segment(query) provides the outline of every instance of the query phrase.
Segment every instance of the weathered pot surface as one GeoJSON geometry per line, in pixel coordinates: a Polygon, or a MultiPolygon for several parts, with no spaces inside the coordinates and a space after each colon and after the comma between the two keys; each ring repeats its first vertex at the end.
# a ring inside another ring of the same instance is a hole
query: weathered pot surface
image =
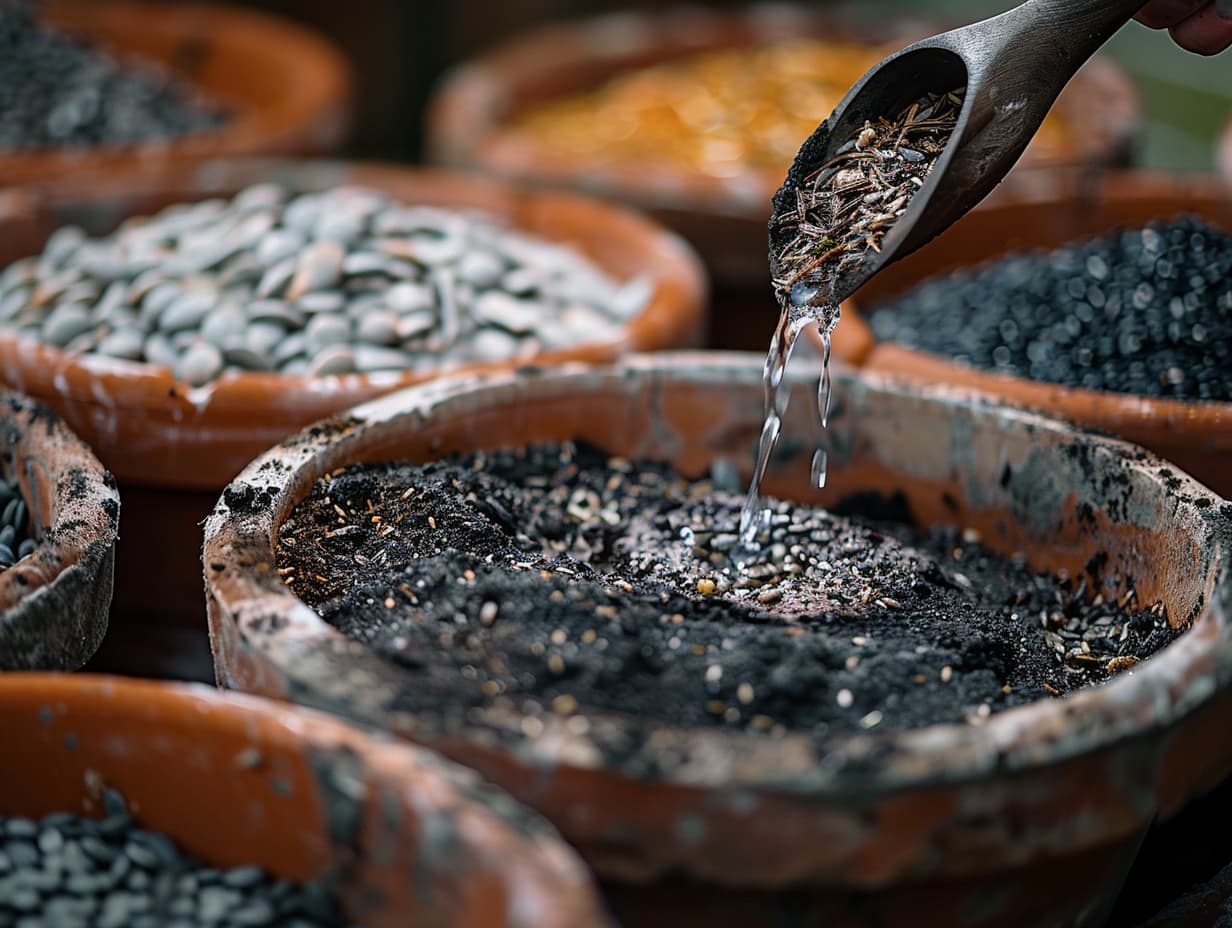
{"type": "MultiPolygon", "coordinates": [[[[1118,227],[1139,227],[1152,220],[1193,214],[1226,231],[1232,231],[1232,190],[1211,176],[1178,177],[1144,172],[1111,175],[1079,185],[1038,176],[1030,184],[972,211],[937,240],[878,275],[856,295],[860,306],[869,309],[926,279],[1023,249],[1049,248],[1103,234],[1118,227]]],[[[1176,464],[1224,496],[1232,496],[1232,403],[1170,400],[1068,387],[985,371],[894,343],[877,343],[865,357],[864,369],[925,382],[961,386],[1135,441],[1176,464]]]]}
{"type": "Polygon", "coordinates": [[[413,925],[488,928],[607,925],[585,867],[542,821],[475,776],[427,751],[361,731],[326,715],[195,685],[173,685],[89,675],[62,676],[22,674],[0,678],[0,721],[6,736],[6,761],[0,768],[0,815],[42,816],[61,811],[100,815],[100,785],[120,791],[141,826],[167,834],[186,853],[217,867],[257,866],[295,883],[319,880],[334,889],[347,915],[364,928],[413,925]]]}
{"type": "MultiPolygon", "coordinates": [[[[693,345],[703,322],[706,286],[695,256],[679,239],[648,220],[625,210],[570,195],[530,193],[496,182],[460,175],[368,163],[242,159],[113,175],[83,175],[24,197],[11,194],[0,206],[0,265],[39,251],[54,227],[75,222],[95,234],[112,230],[125,217],[152,212],[168,204],[230,195],[258,181],[276,181],[293,190],[312,191],[343,185],[369,186],[404,202],[480,210],[545,239],[569,242],[610,274],[623,279],[643,275],[654,288],[647,306],[612,339],[546,352],[532,359],[535,364],[564,360],[607,361],[629,351],[693,345]]],[[[89,355],[73,356],[53,347],[20,340],[11,333],[0,333],[0,378],[49,404],[91,445],[122,482],[218,490],[257,454],[313,421],[380,394],[436,376],[432,373],[395,372],[305,377],[257,373],[228,373],[199,389],[176,381],[168,368],[89,355]]],[[[523,363],[510,360],[465,369],[497,369],[523,363]]]]}
{"type": "Polygon", "coordinates": [[[1146,825],[1232,770],[1232,742],[1219,713],[1230,707],[1232,581],[1227,576],[1229,506],[1148,454],[1114,440],[1080,434],[1064,424],[945,390],[919,390],[874,377],[838,375],[829,433],[830,477],[825,491],[809,490],[810,456],[819,435],[805,396],[792,403],[766,488],[786,498],[825,503],[859,491],[902,492],[920,524],[955,523],[975,529],[996,551],[1026,551],[1034,567],[1081,576],[1094,555],[1107,556],[1107,576],[1131,578],[1142,602],[1163,602],[1175,622],[1193,621],[1189,633],[1133,673],[1104,686],[996,714],[983,727],[938,726],[901,733],[865,733],[820,742],[792,733],[781,739],[643,724],[623,767],[606,764],[607,749],[631,731],[623,718],[590,713],[590,734],[580,736],[550,722],[541,738],[521,737],[519,720],[484,711],[466,731],[444,733],[389,706],[403,673],[333,629],[286,587],[274,570],[274,539],[282,521],[320,475],[360,460],[430,460],[451,452],[578,437],[622,456],[665,458],[685,475],[702,473],[720,455],[747,471],[762,421],[761,359],[746,354],[667,354],[632,358],[611,368],[564,367],[548,373],[447,380],[370,403],[300,434],[256,461],[228,488],[206,525],[204,567],[216,668],[221,684],[327,708],[429,744],[478,769],[548,816],[603,876],[641,882],[672,875],[758,889],[793,887],[830,894],[824,912],[904,911],[926,902],[936,924],[1024,924],[1022,913],[1039,912],[1041,924],[1085,923],[1105,912],[1146,825]],[[1031,874],[988,894],[988,880],[1021,868],[1031,874]],[[965,887],[936,896],[938,884],[965,887]]]}
{"type": "Polygon", "coordinates": [[[54,183],[84,169],[123,173],[223,156],[295,154],[326,154],[337,150],[347,131],[352,78],[346,57],[324,38],[292,22],[260,12],[211,3],[164,4],[127,0],[96,4],[62,0],[39,9],[39,16],[54,27],[102,48],[119,60],[136,59],[161,66],[231,114],[227,122],[216,129],[185,134],[166,143],[96,146],[82,149],[38,148],[0,152],[0,179],[9,184],[54,183]]]}
{"type": "MultiPolygon", "coordinates": [[[[903,17],[879,21],[813,5],[755,4],[741,9],[718,11],[693,7],[617,14],[531,30],[460,66],[447,75],[428,112],[427,145],[437,163],[600,194],[647,209],[694,244],[718,280],[760,280],[764,275],[765,224],[771,198],[787,171],[744,168],[725,176],[708,176],[683,166],[634,162],[597,165],[590,159],[517,138],[507,130],[510,119],[539,104],[590,90],[619,74],[698,53],[808,37],[896,47],[944,30],[944,26],[903,17]]],[[[1073,133],[1073,151],[1066,157],[1043,161],[1028,151],[1023,164],[1060,168],[1124,163],[1142,120],[1137,92],[1124,72],[1111,61],[1099,56],[1083,69],[1058,100],[1057,111],[1081,130],[1073,133]]]]}
{"type": "Polygon", "coordinates": [[[7,478],[16,478],[30,513],[31,537],[37,541],[34,551],[0,573],[0,670],[73,670],[82,666],[99,646],[106,632],[112,596],[116,538],[119,524],[120,502],[115,482],[84,443],[67,429],[48,408],[18,394],[0,391],[0,455],[7,478]]]}

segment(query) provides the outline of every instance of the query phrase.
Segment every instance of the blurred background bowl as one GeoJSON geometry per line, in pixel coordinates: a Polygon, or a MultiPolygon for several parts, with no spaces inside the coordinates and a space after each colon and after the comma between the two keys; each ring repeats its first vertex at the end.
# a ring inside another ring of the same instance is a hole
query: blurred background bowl
{"type": "Polygon", "coordinates": [[[59,811],[100,818],[103,786],[120,792],[140,827],[167,834],[182,851],[216,868],[256,865],[280,878],[299,883],[319,880],[335,892],[346,916],[363,928],[391,928],[408,925],[442,928],[587,928],[608,925],[585,867],[548,826],[472,774],[426,751],[369,735],[325,715],[198,686],[160,684],[86,675],[0,674],[0,724],[6,739],[5,763],[0,766],[0,815],[39,818],[59,811]]]}
{"type": "Polygon", "coordinates": [[[333,153],[343,144],[348,126],[352,75],[347,58],[326,39],[291,21],[263,13],[212,3],[161,3],[114,0],[104,3],[61,0],[38,10],[45,23],[101,49],[122,61],[150,62],[198,91],[206,100],[220,106],[229,116],[221,126],[156,143],[0,150],[0,183],[54,183],[82,169],[125,172],[219,156],[333,153]]]}

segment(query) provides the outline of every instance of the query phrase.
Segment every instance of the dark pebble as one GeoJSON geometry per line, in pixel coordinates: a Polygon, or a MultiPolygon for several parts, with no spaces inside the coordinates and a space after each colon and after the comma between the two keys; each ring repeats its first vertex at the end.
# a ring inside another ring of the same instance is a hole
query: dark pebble
{"type": "Polygon", "coordinates": [[[1046,252],[1020,253],[924,283],[904,295],[871,311],[870,322],[878,340],[898,342],[977,367],[1068,386],[1154,397],[1228,402],[1232,395],[1232,236],[1191,217],[1120,232],[1046,252]]]}
{"type": "Polygon", "coordinates": [[[121,795],[108,789],[103,796],[108,817],[101,822],[62,812],[47,816],[37,823],[25,818],[0,818],[0,928],[29,924],[43,928],[149,928],[224,926],[231,928],[297,925],[301,928],[337,928],[347,923],[338,915],[332,894],[318,883],[300,887],[269,875],[255,865],[226,870],[204,867],[182,854],[168,836],[137,828],[121,795]]]}

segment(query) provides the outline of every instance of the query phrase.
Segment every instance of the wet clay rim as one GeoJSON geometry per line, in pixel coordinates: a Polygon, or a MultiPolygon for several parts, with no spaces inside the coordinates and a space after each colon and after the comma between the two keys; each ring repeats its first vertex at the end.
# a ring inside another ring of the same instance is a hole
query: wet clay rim
{"type": "MultiPolygon", "coordinates": [[[[517,735],[520,720],[487,710],[463,733],[445,737],[388,703],[406,676],[336,631],[291,593],[274,571],[273,537],[281,521],[321,474],[355,460],[429,459],[451,451],[523,439],[586,437],[626,454],[663,452],[689,473],[705,467],[707,442],[751,453],[762,415],[761,362],[748,354],[686,353],[628,358],[610,369],[571,365],[537,376],[450,379],[378,400],[301,433],[254,462],[230,485],[205,526],[204,571],[216,668],[221,684],[331,709],[430,744],[480,770],[549,816],[600,872],[639,880],[674,871],[746,885],[782,885],[803,880],[876,887],[895,879],[985,870],[1134,833],[1157,812],[1183,803],[1199,781],[1232,770],[1232,747],[1212,706],[1226,711],[1232,666],[1232,581],[1228,580],[1229,506],[1148,454],[1122,442],[1079,433],[1062,423],[948,390],[840,373],[830,429],[832,487],[906,489],[922,521],[954,521],[954,499],[971,501],[964,519],[991,540],[1021,522],[1012,540],[1058,532],[1052,566],[1080,572],[1096,539],[1107,548],[1109,576],[1152,557],[1148,575],[1136,577],[1142,603],[1165,599],[1177,621],[1195,621],[1187,635],[1137,671],[1105,686],[995,714],[983,727],[935,726],[911,732],[860,734],[817,745],[803,734],[772,741],[750,735],[643,725],[636,757],[622,769],[604,768],[602,741],[629,746],[628,727],[618,714],[587,713],[592,731],[581,738],[553,720],[533,743],[517,735]],[[1128,491],[1088,478],[1093,464],[1124,475],[1128,491]],[[913,428],[937,445],[930,454],[900,436],[913,428]],[[1021,460],[1005,460],[1002,444],[1012,439],[1021,460]],[[884,448],[885,462],[869,456],[869,446],[884,448]],[[927,490],[910,489],[913,471],[927,490]],[[1113,785],[1092,795],[1092,781],[1113,785]],[[847,411],[862,408],[858,428],[847,411]]],[[[812,446],[783,442],[800,487],[807,481],[812,446]]],[[[810,409],[797,397],[788,427],[814,434],[810,409]]]]}
{"type": "MultiPolygon", "coordinates": [[[[860,306],[872,307],[926,280],[963,266],[972,266],[1019,249],[1053,247],[1123,226],[1141,225],[1153,219],[1193,213],[1225,231],[1232,231],[1232,189],[1211,176],[1178,177],[1151,172],[1124,172],[1076,185],[1064,182],[1049,184],[1044,177],[970,213],[938,240],[886,270],[884,277],[861,289],[857,297],[860,306]]],[[[1124,437],[1166,457],[1225,496],[1232,496],[1232,403],[1163,399],[1061,386],[973,368],[930,353],[888,342],[874,344],[864,359],[863,369],[928,383],[949,384],[974,390],[1124,437]]]]}
{"type": "MultiPolygon", "coordinates": [[[[942,25],[911,20],[874,24],[832,11],[820,13],[806,7],[764,4],[729,13],[690,8],[657,13],[623,13],[529,31],[448,72],[427,112],[427,143],[433,160],[446,165],[479,168],[499,175],[548,184],[571,186],[651,208],[692,208],[709,214],[768,215],[768,201],[783,180],[782,173],[749,170],[730,178],[716,178],[668,165],[622,164],[597,166],[589,160],[533,143],[522,143],[502,130],[509,117],[546,98],[551,100],[597,85],[614,74],[699,52],[811,35],[867,43],[901,45],[944,30],[942,25]]],[[[1058,111],[1082,131],[1070,134],[1076,148],[1069,157],[1053,160],[1026,157],[1024,164],[1050,167],[1101,166],[1123,162],[1143,120],[1137,92],[1126,74],[1112,60],[1097,55],[1070,83],[1057,102],[1058,111]]]]}
{"type": "Polygon", "coordinates": [[[43,148],[0,153],[0,177],[7,183],[53,182],[83,169],[124,171],[222,156],[326,153],[337,149],[346,132],[352,80],[348,61],[330,42],[295,23],[267,14],[214,3],[70,2],[60,1],[43,10],[40,17],[54,26],[104,48],[119,59],[138,58],[164,66],[235,115],[219,128],[186,134],[164,144],[108,145],[76,150],[43,148]]]}
{"type": "MultiPolygon", "coordinates": [[[[687,243],[631,210],[564,193],[528,192],[500,182],[453,173],[370,163],[237,159],[116,176],[80,176],[23,198],[18,192],[0,200],[0,230],[14,229],[0,259],[36,252],[58,223],[81,219],[111,228],[127,215],[149,211],[171,202],[226,195],[257,181],[279,181],[294,189],[313,190],[347,184],[371,187],[409,203],[483,210],[528,232],[573,245],[618,279],[645,277],[654,286],[649,303],[613,340],[585,343],[524,359],[453,367],[462,373],[504,369],[520,364],[549,364],[567,360],[606,362],[626,353],[697,344],[704,321],[707,287],[703,270],[687,243]]],[[[297,429],[369,398],[440,376],[436,373],[390,372],[312,377],[232,372],[199,389],[177,382],[167,367],[88,356],[74,356],[0,332],[0,374],[4,382],[48,402],[91,444],[122,481],[218,489],[244,464],[297,429]]]]}
{"type": "Polygon", "coordinates": [[[0,574],[0,669],[79,669],[95,651],[106,633],[113,586],[114,554],[121,505],[116,484],[85,444],[67,429],[47,407],[18,394],[0,390],[0,443],[8,475],[17,477],[39,540],[34,551],[0,574]]]}
{"type": "Polygon", "coordinates": [[[607,925],[585,867],[544,822],[471,773],[423,749],[365,732],[323,714],[197,685],[169,684],[98,676],[21,674],[0,677],[0,726],[6,734],[6,760],[0,771],[0,813],[38,817],[58,811],[100,814],[99,784],[121,791],[141,825],[169,834],[184,850],[216,866],[260,865],[286,879],[335,881],[348,915],[367,928],[402,926],[560,928],[607,925]]]}

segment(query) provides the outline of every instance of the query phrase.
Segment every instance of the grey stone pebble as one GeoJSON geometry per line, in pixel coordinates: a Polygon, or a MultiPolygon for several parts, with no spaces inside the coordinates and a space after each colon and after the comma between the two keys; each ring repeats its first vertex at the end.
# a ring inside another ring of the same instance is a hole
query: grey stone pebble
{"type": "Polygon", "coordinates": [[[322,348],[313,355],[308,367],[308,372],[315,376],[331,375],[349,373],[355,371],[355,357],[352,348],[345,344],[332,344],[322,348]]]}
{"type": "MultiPolygon", "coordinates": [[[[21,494],[21,488],[17,482],[0,480],[0,569],[10,567],[21,558],[33,553],[37,546],[37,541],[29,535],[28,508],[21,494]]],[[[8,837],[23,841],[36,839],[56,842],[55,837],[44,837],[37,824],[27,819],[14,818],[9,820],[4,833],[8,837]]],[[[22,855],[27,852],[19,847],[16,853],[22,855]]],[[[9,863],[17,863],[17,859],[10,859],[9,863]]],[[[5,869],[0,865],[0,873],[5,869]]]]}
{"type": "Polygon", "coordinates": [[[356,371],[363,373],[392,370],[413,369],[415,357],[412,353],[395,348],[374,345],[358,344],[353,350],[354,366],[356,371]]]}
{"type": "Polygon", "coordinates": [[[345,294],[339,291],[326,289],[307,294],[301,297],[293,304],[295,309],[305,314],[336,313],[344,311],[347,305],[347,298],[345,294]]]}
{"type": "Polygon", "coordinates": [[[464,361],[526,358],[540,346],[555,348],[608,336],[645,306],[652,293],[646,280],[613,281],[582,255],[477,214],[401,204],[378,192],[350,187],[293,195],[276,183],[249,186],[229,200],[220,198],[169,207],[154,216],[125,220],[113,234],[95,240],[73,225],[55,231],[38,257],[18,260],[0,271],[0,327],[72,352],[164,365],[188,384],[201,387],[227,370],[275,370],[294,375],[408,369],[427,371],[464,361]]]}
{"type": "Polygon", "coordinates": [[[179,359],[173,370],[176,378],[194,386],[200,386],[215,378],[222,370],[224,363],[223,358],[217,347],[207,341],[200,341],[188,349],[179,359]]]}
{"type": "Polygon", "coordinates": [[[81,304],[68,303],[59,305],[47,317],[42,326],[43,339],[49,344],[59,347],[64,347],[73,339],[91,329],[93,325],[89,309],[81,304]]]}
{"type": "Polygon", "coordinates": [[[216,306],[216,298],[204,293],[188,292],[178,297],[166,306],[158,317],[158,328],[166,332],[177,332],[187,329],[198,328],[208,312],[216,306]]]}
{"type": "Polygon", "coordinates": [[[260,928],[264,926],[298,926],[302,928],[347,928],[332,893],[321,883],[299,886],[274,877],[254,865],[225,870],[204,867],[182,853],[166,835],[137,828],[118,795],[108,791],[105,800],[106,820],[83,819],[69,813],[57,813],[38,822],[17,818],[0,818],[0,927],[58,928],[166,928],[177,925],[187,928],[260,928]]]}
{"type": "MultiPolygon", "coordinates": [[[[221,347],[231,338],[242,338],[247,329],[250,318],[239,306],[228,305],[219,308],[214,312],[209,314],[203,322],[200,333],[217,347],[221,347]]],[[[254,306],[263,305],[270,301],[261,300],[251,304],[254,306]]]]}
{"type": "Polygon", "coordinates": [[[346,316],[322,313],[315,316],[308,322],[305,330],[308,352],[315,354],[327,346],[343,344],[349,342],[351,338],[351,322],[346,316]]]}
{"type": "Polygon", "coordinates": [[[356,328],[356,336],[360,341],[374,345],[392,345],[399,340],[398,326],[399,320],[398,316],[389,312],[370,312],[359,319],[356,328]]]}

